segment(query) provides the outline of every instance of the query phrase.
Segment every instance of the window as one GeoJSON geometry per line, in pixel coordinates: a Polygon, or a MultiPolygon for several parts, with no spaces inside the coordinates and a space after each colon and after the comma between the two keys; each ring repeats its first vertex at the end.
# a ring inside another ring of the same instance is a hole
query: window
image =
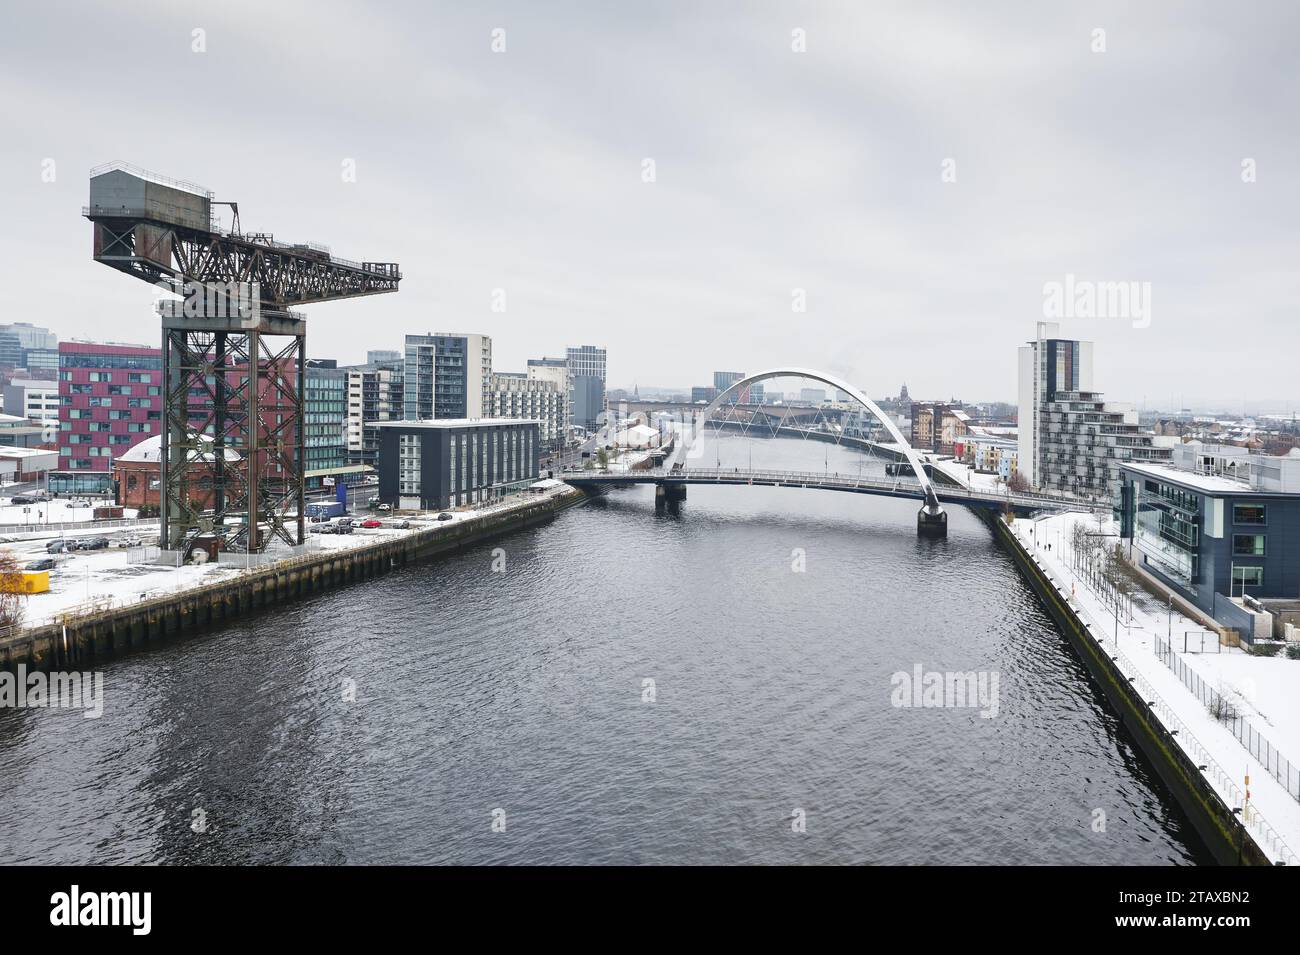
{"type": "Polygon", "coordinates": [[[1261,525],[1266,523],[1266,513],[1265,506],[1261,504],[1233,504],[1233,524],[1252,524],[1261,525]]]}
{"type": "Polygon", "coordinates": [[[1258,566],[1241,566],[1233,565],[1232,570],[1233,593],[1244,593],[1246,587],[1263,587],[1263,568],[1258,566]]]}
{"type": "Polygon", "coordinates": [[[421,434],[399,434],[399,494],[419,496],[422,488],[420,455],[421,444],[421,434]]]}
{"type": "Polygon", "coordinates": [[[1261,534],[1234,534],[1232,539],[1233,547],[1232,553],[1236,555],[1255,556],[1265,556],[1265,536],[1261,534]]]}

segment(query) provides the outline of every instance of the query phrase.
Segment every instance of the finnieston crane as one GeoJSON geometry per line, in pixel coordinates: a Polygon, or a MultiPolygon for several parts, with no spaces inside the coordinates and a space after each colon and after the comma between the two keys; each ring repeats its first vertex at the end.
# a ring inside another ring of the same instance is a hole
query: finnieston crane
{"type": "Polygon", "coordinates": [[[220,550],[261,551],[275,537],[292,546],[304,543],[304,425],[306,321],[289,307],[397,291],[402,276],[397,263],[343,261],[319,245],[278,243],[270,233],[241,233],[237,202],[216,202],[211,191],[118,162],[91,169],[89,205],[81,211],[94,225],[93,259],[184,298],[159,302],[162,330],[163,410],[161,481],[162,545],[186,553],[206,537],[220,550]],[[231,230],[223,231],[212,210],[219,205],[232,207],[231,230]]]}

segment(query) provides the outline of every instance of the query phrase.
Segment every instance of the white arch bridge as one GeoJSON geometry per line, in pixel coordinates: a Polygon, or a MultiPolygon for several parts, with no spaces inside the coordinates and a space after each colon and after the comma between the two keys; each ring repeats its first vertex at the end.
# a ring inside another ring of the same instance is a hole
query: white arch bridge
{"type": "Polygon", "coordinates": [[[935,484],[927,473],[923,462],[889,417],[863,392],[846,382],[828,374],[805,368],[778,368],[751,375],[734,382],[697,415],[670,458],[660,467],[648,470],[620,472],[594,471],[565,472],[561,475],[568,484],[591,490],[637,484],[654,484],[659,490],[657,496],[670,502],[685,499],[688,484],[767,486],[811,488],[921,500],[922,506],[918,514],[918,533],[924,536],[945,536],[947,520],[943,503],[995,509],[1009,508],[1017,513],[1097,507],[1074,498],[1023,492],[1000,493],[992,490],[935,484]],[[780,377],[799,377],[818,381],[848,395],[883,426],[911,465],[914,477],[887,478],[754,469],[689,467],[706,425],[731,394],[759,382],[780,377]]]}

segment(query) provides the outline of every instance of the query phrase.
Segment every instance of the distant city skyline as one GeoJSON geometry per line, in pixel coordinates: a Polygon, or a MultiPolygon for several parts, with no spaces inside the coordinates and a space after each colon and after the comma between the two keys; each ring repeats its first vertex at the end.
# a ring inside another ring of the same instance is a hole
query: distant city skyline
{"type": "Polygon", "coordinates": [[[1246,19],[1228,5],[1203,3],[1055,8],[1002,3],[944,10],[787,5],[733,17],[728,11],[668,3],[641,12],[593,6],[564,19],[524,4],[437,10],[410,1],[372,12],[364,21],[238,2],[196,10],[54,3],[11,11],[1,45],[9,134],[0,146],[6,208],[24,226],[0,236],[0,252],[13,270],[8,319],[42,323],[57,290],[60,337],[156,342],[151,291],[90,262],[90,224],[80,217],[90,167],[118,158],[214,189],[217,199],[239,201],[244,230],[273,230],[281,241],[324,243],[346,258],[401,262],[405,275],[400,294],[312,308],[307,353],[359,364],[368,349],[399,348],[405,334],[452,327],[492,337],[498,368],[515,369],[577,341],[608,348],[611,383],[657,380],[682,389],[708,383],[716,367],[762,368],[784,363],[824,368],[878,395],[905,376],[917,394],[1015,397],[1015,348],[1052,309],[1062,311],[1063,334],[1097,342],[1097,388],[1134,404],[1291,411],[1300,283],[1300,183],[1288,170],[1300,146],[1293,110],[1300,69],[1292,51],[1300,10],[1281,2],[1257,4],[1246,19]],[[192,87],[222,87],[188,135],[146,96],[107,96],[87,111],[87,91],[128,65],[137,81],[182,75],[192,87]],[[1128,317],[1073,294],[1087,284],[1134,284],[1128,317]],[[248,109],[269,85],[294,89],[292,111],[248,109]],[[258,148],[209,148],[205,126],[258,148]],[[357,70],[357,63],[382,54],[384,71],[357,70]],[[298,42],[268,47],[268,38],[288,31],[298,42]],[[505,30],[505,52],[492,52],[494,29],[505,30]]]}

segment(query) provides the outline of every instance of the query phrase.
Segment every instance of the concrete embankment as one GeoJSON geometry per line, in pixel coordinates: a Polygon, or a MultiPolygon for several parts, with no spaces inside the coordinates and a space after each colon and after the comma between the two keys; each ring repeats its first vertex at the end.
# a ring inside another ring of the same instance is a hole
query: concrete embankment
{"type": "Polygon", "coordinates": [[[975,510],[976,515],[989,525],[998,541],[1012,557],[1025,580],[1057,624],[1141,750],[1220,864],[1271,864],[1234,813],[1222,799],[1139,692],[1070,604],[1068,596],[1063,594],[997,514],[975,510]]]}
{"type": "Polygon", "coordinates": [[[102,659],[181,636],[298,599],[366,580],[426,559],[468,548],[485,541],[551,520],[557,512],[586,500],[581,492],[568,488],[560,492],[443,526],[435,526],[349,548],[319,552],[274,563],[222,581],[145,600],[135,604],[67,615],[62,621],[28,629],[0,639],[0,669],[14,669],[20,664],[42,668],[59,668],[102,659]]]}

